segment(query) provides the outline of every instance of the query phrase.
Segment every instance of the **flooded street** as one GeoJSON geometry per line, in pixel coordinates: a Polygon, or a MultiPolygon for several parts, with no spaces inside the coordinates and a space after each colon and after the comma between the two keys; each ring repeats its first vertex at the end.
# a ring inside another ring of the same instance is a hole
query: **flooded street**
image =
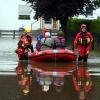
{"type": "Polygon", "coordinates": [[[34,62],[28,61],[30,62],[25,61],[21,62],[18,61],[16,53],[14,52],[17,46],[18,38],[14,39],[10,38],[0,38],[0,45],[1,43],[0,50],[0,100],[100,100],[100,56],[95,56],[95,52],[93,52],[93,56],[90,56],[87,63],[76,63],[78,62],[68,63],[63,62],[61,63],[55,62],[49,63],[51,62],[34,62]]]}

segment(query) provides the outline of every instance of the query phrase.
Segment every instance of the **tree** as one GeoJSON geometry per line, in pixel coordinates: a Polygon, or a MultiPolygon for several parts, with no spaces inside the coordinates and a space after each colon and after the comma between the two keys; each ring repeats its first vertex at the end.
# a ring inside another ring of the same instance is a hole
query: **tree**
{"type": "Polygon", "coordinates": [[[25,1],[31,4],[31,6],[36,12],[35,17],[33,18],[37,19],[42,16],[45,19],[54,18],[52,19],[60,20],[62,30],[66,33],[66,26],[68,19],[69,18],[75,15],[80,15],[78,14],[86,15],[86,11],[87,13],[86,9],[88,8],[95,9],[99,7],[100,5],[100,0],[23,0],[21,1],[25,1]]]}

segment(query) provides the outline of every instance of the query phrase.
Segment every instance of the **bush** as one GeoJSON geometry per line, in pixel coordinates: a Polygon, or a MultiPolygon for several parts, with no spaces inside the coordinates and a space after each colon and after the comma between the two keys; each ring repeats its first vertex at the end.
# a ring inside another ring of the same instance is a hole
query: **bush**
{"type": "Polygon", "coordinates": [[[87,25],[88,31],[92,33],[94,40],[95,44],[95,48],[98,48],[100,43],[100,38],[99,40],[100,34],[100,18],[94,20],[90,20],[80,19],[70,18],[68,21],[66,28],[68,31],[68,38],[69,36],[68,41],[68,45],[69,43],[73,43],[73,42],[76,36],[77,32],[81,31],[80,30],[81,23],[82,25],[83,23],[87,25]]]}
{"type": "Polygon", "coordinates": [[[82,19],[70,18],[67,24],[67,30],[74,31],[79,31],[80,29],[81,24],[83,24],[83,23],[87,25],[88,31],[93,32],[97,32],[95,33],[100,32],[100,18],[99,18],[95,20],[90,20],[82,19]]]}

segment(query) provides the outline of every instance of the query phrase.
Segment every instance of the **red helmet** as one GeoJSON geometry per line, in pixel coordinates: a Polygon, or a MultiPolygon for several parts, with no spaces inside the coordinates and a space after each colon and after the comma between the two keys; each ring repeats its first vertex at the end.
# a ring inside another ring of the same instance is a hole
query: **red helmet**
{"type": "Polygon", "coordinates": [[[81,30],[83,28],[87,29],[87,26],[84,24],[81,25],[81,30]]]}

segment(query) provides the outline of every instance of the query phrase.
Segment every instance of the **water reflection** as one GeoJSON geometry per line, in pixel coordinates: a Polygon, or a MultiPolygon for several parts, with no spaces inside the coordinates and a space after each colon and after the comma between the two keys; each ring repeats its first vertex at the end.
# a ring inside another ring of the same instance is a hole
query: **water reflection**
{"type": "Polygon", "coordinates": [[[78,65],[76,69],[74,70],[72,75],[74,87],[75,91],[78,93],[79,97],[80,100],[85,100],[86,99],[88,94],[91,92],[93,84],[92,85],[92,80],[88,70],[88,64],[86,63],[78,63],[78,65]]]}
{"type": "Polygon", "coordinates": [[[17,68],[16,66],[16,71],[18,80],[18,84],[21,86],[23,94],[26,95],[30,92],[30,87],[32,84],[32,71],[28,66],[28,62],[19,62],[17,68]]]}
{"type": "Polygon", "coordinates": [[[22,92],[24,95],[28,95],[28,97],[32,99],[33,98],[37,98],[37,100],[42,100],[39,98],[42,98],[43,94],[45,96],[45,98],[44,100],[46,100],[52,96],[52,98],[63,98],[63,100],[85,100],[89,98],[89,95],[93,89],[92,90],[93,84],[92,79],[89,72],[88,68],[88,64],[84,63],[79,63],[78,62],[77,67],[75,63],[55,63],[37,62],[19,62],[17,68],[16,66],[16,71],[18,79],[18,83],[20,87],[22,92]],[[47,94],[45,95],[43,93],[47,94]],[[40,97],[38,97],[39,94],[40,97]]]}
{"type": "Polygon", "coordinates": [[[72,64],[68,64],[64,63],[66,64],[62,63],[64,64],[60,63],[56,63],[56,66],[55,63],[51,63],[37,62],[39,63],[35,62],[31,62],[31,67],[34,73],[35,71],[36,75],[35,73],[36,77],[36,78],[39,85],[41,85],[42,89],[42,91],[46,92],[49,91],[51,85],[54,86],[56,92],[61,92],[63,90],[65,75],[69,75],[70,74],[70,70],[71,71],[75,68],[75,64],[74,63],[72,64]]]}

